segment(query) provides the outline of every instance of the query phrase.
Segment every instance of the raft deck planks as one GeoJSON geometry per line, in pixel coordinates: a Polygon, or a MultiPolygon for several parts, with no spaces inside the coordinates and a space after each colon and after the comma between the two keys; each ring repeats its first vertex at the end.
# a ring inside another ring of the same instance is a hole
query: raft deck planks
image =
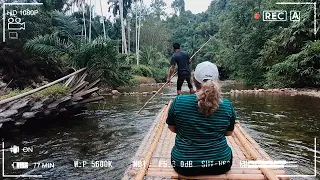
{"type": "Polygon", "coordinates": [[[171,150],[175,142],[175,134],[170,131],[165,121],[171,100],[160,112],[142,142],[136,154],[132,160],[136,162],[142,162],[142,167],[133,167],[133,164],[128,168],[122,180],[135,179],[159,180],[162,179],[201,179],[242,180],[285,179],[289,178],[279,178],[275,176],[285,174],[285,171],[280,169],[254,168],[240,168],[240,160],[272,160],[268,155],[241,127],[239,122],[236,122],[234,134],[231,136],[227,136],[227,141],[232,150],[233,156],[233,164],[230,171],[225,174],[219,175],[212,175],[187,177],[177,174],[171,166],[171,150]]]}

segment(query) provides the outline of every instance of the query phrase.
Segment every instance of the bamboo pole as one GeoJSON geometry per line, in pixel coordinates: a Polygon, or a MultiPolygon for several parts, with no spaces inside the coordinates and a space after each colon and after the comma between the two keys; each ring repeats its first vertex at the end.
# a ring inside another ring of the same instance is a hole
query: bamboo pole
{"type": "MultiPolygon", "coordinates": [[[[141,109],[140,107],[140,110],[138,112],[139,115],[140,113],[147,104],[161,91],[170,81],[167,81],[164,85],[160,87],[158,91],[145,103],[141,109]]],[[[177,73],[178,72],[174,73],[170,79],[171,80],[177,73]]]]}
{"type": "MultiPolygon", "coordinates": [[[[251,146],[252,144],[245,138],[244,134],[242,134],[241,130],[239,130],[238,126],[235,127],[237,127],[234,132],[235,132],[235,135],[248,152],[254,161],[255,160],[259,160],[261,156],[256,152],[255,148],[251,146]]],[[[265,168],[259,168],[264,175],[265,175],[268,180],[279,180],[279,178],[277,178],[275,174],[271,169],[265,168]]],[[[240,125],[239,122],[238,123],[237,121],[238,125],[240,125]]]]}
{"type": "Polygon", "coordinates": [[[23,97],[27,96],[44,89],[60,82],[64,80],[81,72],[85,70],[87,68],[83,68],[79,70],[70,74],[59,79],[45,85],[35,89],[29,91],[12,97],[5,99],[0,101],[0,105],[10,102],[14,100],[16,100],[23,97]]]}
{"type": "Polygon", "coordinates": [[[243,146],[249,154],[252,160],[258,160],[256,159],[260,158],[258,153],[249,145],[251,144],[247,142],[245,138],[242,134],[241,135],[239,131],[236,127],[234,130],[234,133],[236,137],[237,137],[243,146]]]}
{"type": "Polygon", "coordinates": [[[247,132],[243,129],[239,123],[236,123],[236,125],[240,131],[244,136],[253,146],[262,156],[263,158],[267,160],[271,160],[271,158],[258,144],[247,132]]]}
{"type": "Polygon", "coordinates": [[[148,169],[153,152],[156,148],[159,140],[161,136],[165,123],[167,116],[168,111],[171,104],[172,100],[170,100],[166,108],[163,112],[161,121],[159,123],[158,129],[156,134],[151,145],[150,146],[149,150],[146,155],[144,159],[145,165],[142,170],[140,170],[137,174],[134,179],[137,180],[143,180],[146,173],[148,169]]]}
{"type": "Polygon", "coordinates": [[[3,90],[7,90],[6,89],[10,84],[13,80],[12,78],[9,83],[5,86],[3,90]]]}
{"type": "Polygon", "coordinates": [[[204,46],[211,40],[211,36],[208,41],[207,41],[200,47],[198,51],[196,51],[192,57],[189,59],[192,59],[204,46]]]}

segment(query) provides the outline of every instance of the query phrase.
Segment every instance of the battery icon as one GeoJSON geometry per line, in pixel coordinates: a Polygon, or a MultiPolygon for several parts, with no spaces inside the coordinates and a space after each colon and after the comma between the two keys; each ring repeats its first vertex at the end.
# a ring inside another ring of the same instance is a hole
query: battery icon
{"type": "Polygon", "coordinates": [[[13,162],[12,165],[13,169],[28,169],[28,162],[13,162]]]}

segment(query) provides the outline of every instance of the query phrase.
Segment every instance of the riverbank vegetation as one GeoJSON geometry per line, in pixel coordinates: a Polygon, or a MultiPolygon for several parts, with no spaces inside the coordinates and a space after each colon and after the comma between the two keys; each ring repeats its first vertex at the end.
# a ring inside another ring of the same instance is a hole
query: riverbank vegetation
{"type": "Polygon", "coordinates": [[[45,4],[37,8],[39,13],[35,16],[27,16],[21,17],[29,30],[19,32],[19,40],[7,39],[7,43],[2,43],[0,49],[0,71],[1,79],[6,83],[10,82],[9,87],[23,89],[44,80],[51,81],[69,73],[71,69],[88,68],[92,78],[100,76],[104,85],[115,88],[128,85],[150,82],[165,82],[172,52],[171,43],[176,42],[182,43],[182,49],[192,55],[212,36],[212,41],[193,59],[192,65],[193,69],[200,61],[214,61],[219,67],[223,78],[228,78],[257,85],[261,87],[320,87],[320,52],[319,33],[313,31],[314,15],[313,6],[305,5],[301,6],[277,5],[275,0],[245,0],[241,1],[233,0],[213,0],[205,12],[196,14],[186,10],[184,0],[173,0],[171,4],[167,4],[162,0],[153,0],[150,6],[144,5],[142,1],[134,0],[121,0],[117,1],[109,0],[109,10],[115,15],[111,20],[94,12],[94,5],[99,7],[100,3],[92,4],[83,0],[37,0],[45,4]],[[280,8],[289,11],[294,9],[301,11],[301,20],[297,22],[268,22],[253,18],[255,14],[267,10],[280,8]],[[174,13],[169,13],[171,8],[174,13]]]}
{"type": "MultiPolygon", "coordinates": [[[[55,100],[62,97],[67,95],[69,92],[70,88],[66,86],[63,84],[56,84],[54,85],[49,87],[33,94],[29,96],[34,99],[42,99],[50,97],[51,98],[54,100],[55,100]]],[[[7,94],[2,96],[0,96],[0,100],[6,99],[32,90],[32,88],[26,88],[22,90],[16,89],[11,91],[7,94]]]]}

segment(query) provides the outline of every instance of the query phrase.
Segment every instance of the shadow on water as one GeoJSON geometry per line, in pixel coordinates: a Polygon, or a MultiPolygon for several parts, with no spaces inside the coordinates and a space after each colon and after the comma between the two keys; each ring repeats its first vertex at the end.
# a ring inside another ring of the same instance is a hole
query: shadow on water
{"type": "MultiPolygon", "coordinates": [[[[5,174],[40,174],[51,179],[120,179],[128,166],[140,143],[159,111],[169,99],[174,97],[176,87],[172,86],[164,90],[164,95],[157,97],[143,110],[141,116],[136,113],[151,96],[108,96],[103,102],[90,105],[85,113],[75,117],[62,119],[48,128],[40,128],[32,129],[33,132],[21,132],[10,139],[7,145],[34,146],[34,153],[25,153],[13,154],[5,151],[5,174]],[[38,162],[55,162],[55,167],[51,169],[33,169],[33,167],[23,171],[12,170],[11,163],[17,161],[38,162]],[[112,167],[102,168],[91,167],[91,161],[105,161],[112,161],[112,167]],[[82,168],[74,168],[73,160],[87,161],[87,165],[82,168]]],[[[320,99],[303,96],[271,95],[263,95],[246,94],[242,95],[224,95],[232,101],[241,122],[250,135],[259,143],[274,160],[285,160],[298,162],[298,168],[287,169],[289,174],[312,174],[314,165],[314,137],[320,138],[319,130],[320,126],[319,110],[320,106],[320,99]]],[[[222,88],[225,92],[231,89],[245,89],[245,85],[229,85],[222,88]]],[[[141,91],[158,90],[154,87],[144,87],[141,91]]],[[[126,89],[127,93],[134,89],[126,89]]],[[[183,90],[187,91],[185,86],[183,90]]]]}

